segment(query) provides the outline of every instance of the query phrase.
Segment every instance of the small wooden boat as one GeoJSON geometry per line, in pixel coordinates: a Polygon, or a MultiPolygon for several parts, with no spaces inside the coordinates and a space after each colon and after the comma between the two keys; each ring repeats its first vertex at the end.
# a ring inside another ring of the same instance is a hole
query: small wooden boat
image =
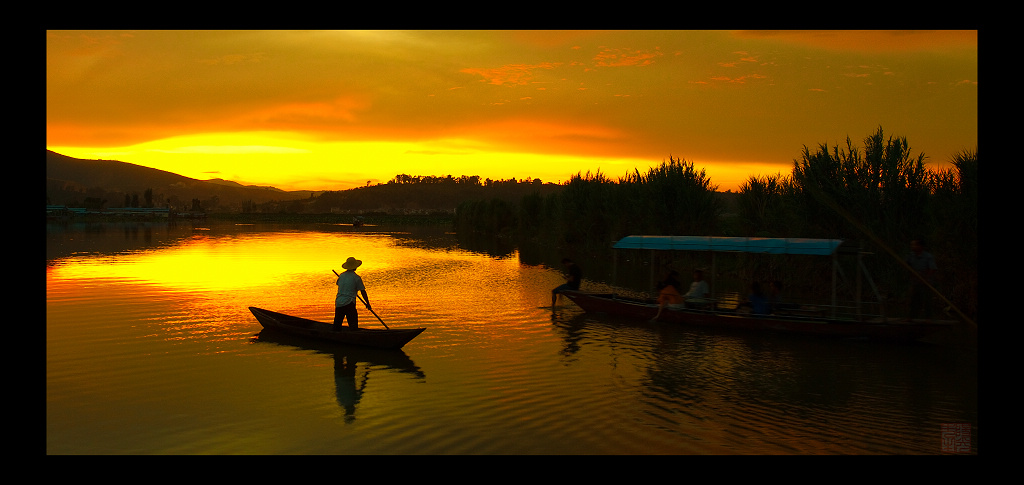
{"type": "MultiPolygon", "coordinates": [[[[861,321],[831,319],[824,317],[788,315],[749,315],[726,310],[720,311],[665,307],[658,321],[715,327],[784,332],[800,334],[862,339],[897,341],[911,341],[923,338],[953,325],[954,321],[930,321],[918,320],[907,322],[893,318],[878,318],[861,321]]],[[[640,320],[651,320],[658,312],[658,303],[620,297],[614,294],[567,291],[562,294],[570,299],[588,313],[599,313],[640,320]]]]}
{"type": "Polygon", "coordinates": [[[339,330],[335,330],[333,324],[293,316],[249,306],[249,309],[264,328],[315,339],[332,341],[345,344],[386,349],[399,349],[425,330],[425,328],[403,329],[367,329],[363,328],[353,329],[344,326],[339,330]]]}

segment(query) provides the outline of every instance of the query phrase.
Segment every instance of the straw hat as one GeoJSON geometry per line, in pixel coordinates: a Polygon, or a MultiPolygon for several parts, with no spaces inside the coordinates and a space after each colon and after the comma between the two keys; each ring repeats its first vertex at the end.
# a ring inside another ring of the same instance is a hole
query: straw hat
{"type": "Polygon", "coordinates": [[[350,256],[342,266],[343,269],[350,270],[354,270],[362,264],[362,261],[356,259],[350,256]]]}

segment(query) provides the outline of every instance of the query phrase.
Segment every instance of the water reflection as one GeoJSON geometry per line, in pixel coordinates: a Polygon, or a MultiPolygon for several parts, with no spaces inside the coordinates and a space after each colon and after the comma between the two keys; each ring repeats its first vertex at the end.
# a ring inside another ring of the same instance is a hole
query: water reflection
{"type": "Polygon", "coordinates": [[[333,361],[336,403],[344,410],[344,421],[351,424],[356,418],[357,406],[370,384],[370,374],[395,372],[412,377],[416,382],[425,382],[426,375],[403,350],[378,350],[318,341],[264,329],[252,338],[251,342],[257,344],[270,344],[288,346],[315,351],[315,353],[330,356],[333,361]]]}
{"type": "MultiPolygon", "coordinates": [[[[606,367],[624,387],[638,390],[637,410],[658,428],[674,430],[682,439],[705,443],[715,453],[735,453],[750,449],[753,440],[759,449],[772,453],[935,453],[936,423],[963,420],[953,409],[961,409],[976,417],[976,366],[960,353],[925,343],[882,345],[873,342],[770,335],[655,323],[641,323],[562,310],[552,313],[552,323],[564,345],[559,353],[567,364],[578,365],[600,345],[610,354],[606,367]],[[957,396],[964,401],[951,405],[944,396],[957,396]]],[[[589,361],[589,369],[596,372],[601,368],[589,361]]],[[[697,448],[694,452],[707,453],[709,448],[697,448]]]]}
{"type": "MultiPolygon", "coordinates": [[[[48,233],[47,298],[47,447],[56,453],[692,453],[938,453],[939,424],[969,422],[977,432],[976,354],[962,355],[926,346],[891,346],[722,331],[646,322],[629,322],[583,313],[570,302],[551,311],[549,291],[563,280],[545,261],[558,261],[557,248],[510,250],[501,245],[466,245],[439,227],[419,232],[397,228],[282,227],[132,228],[114,227],[48,233]],[[350,255],[364,260],[361,272],[375,309],[391,328],[426,327],[431,329],[397,353],[325,344],[264,332],[247,308],[253,305],[327,322],[333,317],[334,270],[350,255]]],[[[585,288],[619,290],[595,279],[603,262],[585,261],[585,288]]]]}

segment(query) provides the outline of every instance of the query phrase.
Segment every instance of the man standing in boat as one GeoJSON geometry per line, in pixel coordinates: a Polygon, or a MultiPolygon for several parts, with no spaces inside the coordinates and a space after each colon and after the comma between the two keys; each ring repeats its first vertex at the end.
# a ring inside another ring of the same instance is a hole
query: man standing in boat
{"type": "Polygon", "coordinates": [[[367,309],[371,309],[368,297],[362,279],[355,271],[363,262],[350,256],[342,266],[345,271],[338,275],[337,283],[338,289],[335,303],[336,311],[333,326],[335,331],[341,330],[342,321],[347,318],[349,328],[358,329],[358,314],[355,303],[357,296],[357,292],[361,292],[363,302],[367,309]]]}

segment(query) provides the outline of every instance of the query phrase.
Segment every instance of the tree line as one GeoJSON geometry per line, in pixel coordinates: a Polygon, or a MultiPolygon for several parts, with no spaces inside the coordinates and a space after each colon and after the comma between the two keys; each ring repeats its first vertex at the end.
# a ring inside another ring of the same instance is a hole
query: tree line
{"type": "MultiPolygon", "coordinates": [[[[457,177],[451,175],[441,176],[430,176],[399,174],[387,182],[388,185],[431,184],[447,184],[467,186],[477,186],[492,187],[496,186],[525,184],[534,185],[543,185],[542,179],[537,178],[517,179],[514,177],[507,179],[501,179],[493,180],[489,178],[481,179],[479,175],[474,175],[470,176],[464,175],[457,177]]],[[[369,180],[366,185],[369,186],[369,180]]]]}
{"type": "Polygon", "coordinates": [[[453,177],[415,176],[401,174],[386,183],[335,191],[327,191],[312,199],[303,202],[294,211],[318,213],[328,213],[335,210],[358,211],[427,210],[454,212],[462,201],[495,198],[515,203],[527,193],[536,192],[545,194],[560,190],[561,186],[532,178],[518,180],[514,178],[503,180],[482,179],[477,175],[453,177]]]}

